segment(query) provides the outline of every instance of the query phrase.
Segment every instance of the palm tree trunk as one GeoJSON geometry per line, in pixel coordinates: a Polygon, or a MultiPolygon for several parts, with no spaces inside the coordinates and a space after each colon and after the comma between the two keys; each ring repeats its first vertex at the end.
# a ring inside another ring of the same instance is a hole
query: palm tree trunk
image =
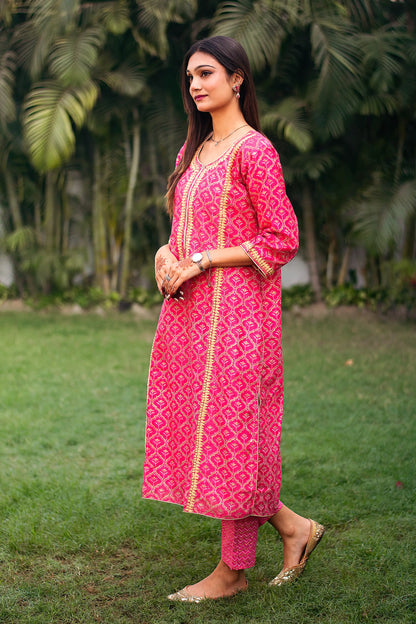
{"type": "Polygon", "coordinates": [[[126,296],[127,285],[130,265],[130,249],[131,241],[132,219],[133,204],[134,192],[136,187],[138,175],[140,158],[140,126],[137,109],[133,109],[132,148],[128,187],[125,202],[124,211],[125,215],[124,226],[124,247],[122,257],[122,262],[120,278],[120,293],[122,297],[126,296]]]}
{"type": "MultiPolygon", "coordinates": [[[[149,153],[149,163],[151,174],[153,181],[153,194],[156,195],[160,192],[160,185],[155,183],[158,179],[158,173],[156,156],[155,143],[150,138],[148,147],[149,153]]],[[[159,248],[160,247],[165,244],[168,239],[168,234],[163,214],[157,205],[155,211],[155,221],[158,237],[159,248]]]]}
{"type": "Polygon", "coordinates": [[[405,230],[404,241],[402,255],[403,259],[413,260],[415,258],[416,248],[416,216],[414,215],[407,220],[405,230]]]}
{"type": "Polygon", "coordinates": [[[319,277],[318,263],[314,219],[312,195],[309,184],[306,181],[303,187],[302,199],[303,220],[306,244],[307,259],[310,275],[312,289],[317,302],[322,302],[322,292],[319,277]]]}
{"type": "Polygon", "coordinates": [[[350,255],[350,248],[348,245],[345,249],[340,269],[338,277],[337,286],[343,286],[345,283],[347,274],[349,257],[350,255]]]}
{"type": "Polygon", "coordinates": [[[398,142],[396,156],[396,161],[394,179],[395,185],[399,182],[402,165],[403,160],[404,148],[406,137],[406,128],[407,124],[405,119],[401,116],[398,121],[398,142]]]}
{"type": "Polygon", "coordinates": [[[45,238],[45,249],[52,250],[56,248],[55,217],[55,190],[54,185],[56,174],[52,171],[46,172],[45,181],[45,218],[44,222],[45,238]]]}
{"type": "Polygon", "coordinates": [[[107,273],[107,261],[106,240],[105,221],[103,211],[104,203],[101,194],[102,183],[101,174],[101,158],[98,145],[95,144],[93,150],[93,189],[92,208],[93,250],[95,269],[95,283],[105,294],[109,294],[109,281],[107,273]]]}
{"type": "Polygon", "coordinates": [[[336,238],[334,234],[332,234],[328,249],[328,255],[326,273],[326,286],[329,290],[333,284],[334,268],[335,264],[336,242],[336,238]]]}
{"type": "Polygon", "coordinates": [[[7,196],[10,212],[14,229],[18,229],[22,227],[23,223],[20,211],[20,208],[16,189],[15,182],[10,171],[6,165],[3,170],[7,196]]]}
{"type": "Polygon", "coordinates": [[[34,223],[37,243],[41,245],[42,237],[42,227],[41,208],[40,201],[36,200],[34,204],[34,223]]]}

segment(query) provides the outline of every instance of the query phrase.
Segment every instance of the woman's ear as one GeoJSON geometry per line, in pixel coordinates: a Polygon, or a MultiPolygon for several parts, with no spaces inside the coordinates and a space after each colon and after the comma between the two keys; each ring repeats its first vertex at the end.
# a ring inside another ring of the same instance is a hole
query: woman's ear
{"type": "Polygon", "coordinates": [[[242,71],[241,70],[237,70],[233,75],[233,86],[235,85],[239,87],[241,87],[242,84],[244,80],[244,75],[242,71]]]}

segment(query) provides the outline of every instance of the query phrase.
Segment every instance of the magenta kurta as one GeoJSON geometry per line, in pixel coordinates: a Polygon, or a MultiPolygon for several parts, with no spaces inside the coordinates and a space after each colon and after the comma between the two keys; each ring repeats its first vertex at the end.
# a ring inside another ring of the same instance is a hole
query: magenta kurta
{"type": "Polygon", "coordinates": [[[216,268],[212,270],[210,286],[208,270],[183,284],[184,300],[170,300],[163,303],[152,352],[149,376],[143,497],[180,504],[187,511],[223,519],[236,519],[248,516],[270,516],[278,510],[281,479],[280,442],[283,402],[282,350],[281,343],[281,287],[280,268],[295,255],[298,245],[297,220],[286,194],[278,154],[266,137],[251,130],[212,164],[202,165],[196,156],[178,183],[170,243],[171,250],[180,259],[200,251],[241,245],[255,265],[244,267],[216,268]]]}

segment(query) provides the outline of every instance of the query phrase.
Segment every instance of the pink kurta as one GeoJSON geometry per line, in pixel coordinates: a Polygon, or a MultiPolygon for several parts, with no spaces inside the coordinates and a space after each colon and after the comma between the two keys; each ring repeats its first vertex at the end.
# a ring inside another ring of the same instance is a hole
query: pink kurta
{"type": "Polygon", "coordinates": [[[213,268],[210,287],[208,270],[183,284],[184,301],[170,300],[163,303],[152,352],[148,386],[148,402],[143,497],[180,504],[187,511],[223,519],[236,519],[248,516],[270,516],[278,510],[281,479],[280,440],[283,403],[281,328],[281,289],[280,268],[296,254],[298,243],[297,220],[286,194],[278,155],[271,143],[260,133],[251,131],[210,165],[202,165],[196,156],[178,183],[170,244],[171,251],[180,259],[200,251],[241,245],[255,264],[250,267],[213,268]]]}

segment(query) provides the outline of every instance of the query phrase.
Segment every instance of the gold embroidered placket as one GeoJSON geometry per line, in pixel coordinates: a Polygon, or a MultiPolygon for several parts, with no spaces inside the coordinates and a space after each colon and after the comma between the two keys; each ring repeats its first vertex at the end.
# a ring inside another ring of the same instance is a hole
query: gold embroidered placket
{"type": "MultiPolygon", "coordinates": [[[[192,512],[195,501],[199,477],[205,421],[209,400],[216,339],[219,320],[219,313],[221,298],[221,291],[223,279],[223,268],[215,268],[215,281],[212,305],[212,310],[209,333],[206,361],[201,399],[196,432],[195,448],[191,478],[191,483],[188,500],[184,509],[187,512],[192,512]]],[[[227,168],[226,176],[220,202],[218,237],[217,248],[224,248],[225,242],[226,210],[231,182],[231,169],[239,147],[240,143],[239,141],[234,148],[229,161],[227,168]]],[[[207,169],[211,166],[208,165],[202,169],[207,169]]]]}

